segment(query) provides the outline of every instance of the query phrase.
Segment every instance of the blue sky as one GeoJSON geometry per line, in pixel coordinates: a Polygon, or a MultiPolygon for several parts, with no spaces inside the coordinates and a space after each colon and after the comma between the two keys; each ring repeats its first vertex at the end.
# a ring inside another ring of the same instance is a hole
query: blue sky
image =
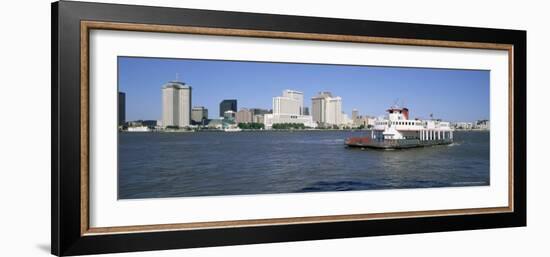
{"type": "Polygon", "coordinates": [[[126,120],[150,119],[155,120],[161,119],[161,88],[164,83],[175,79],[179,73],[179,79],[192,87],[192,105],[208,107],[210,119],[218,116],[219,104],[223,99],[238,99],[238,108],[262,108],[271,109],[272,97],[281,95],[283,89],[301,90],[304,94],[304,106],[311,107],[311,98],[320,91],[331,91],[333,95],[342,97],[342,110],[351,117],[351,109],[358,108],[360,115],[383,116],[385,109],[397,102],[409,108],[411,117],[426,118],[433,112],[435,118],[441,118],[448,121],[472,121],[480,119],[489,119],[489,71],[388,67],[277,63],[230,61],[118,57],[118,82],[119,90],[126,93],[126,120]]]}

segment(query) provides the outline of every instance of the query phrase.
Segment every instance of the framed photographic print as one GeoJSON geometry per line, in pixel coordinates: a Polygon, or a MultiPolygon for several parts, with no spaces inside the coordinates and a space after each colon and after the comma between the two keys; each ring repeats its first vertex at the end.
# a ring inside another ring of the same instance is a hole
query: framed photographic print
{"type": "Polygon", "coordinates": [[[352,237],[526,226],[526,31],[293,16],[60,1],[52,4],[52,254],[74,255],[352,237]]]}

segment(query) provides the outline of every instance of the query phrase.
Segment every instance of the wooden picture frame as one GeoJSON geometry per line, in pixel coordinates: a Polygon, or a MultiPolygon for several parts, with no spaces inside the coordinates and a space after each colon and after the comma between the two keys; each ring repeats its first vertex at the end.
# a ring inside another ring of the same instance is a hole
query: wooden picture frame
{"type": "Polygon", "coordinates": [[[73,255],[213,246],[353,237],[524,226],[526,222],[526,37],[525,31],[352,20],[261,14],[107,4],[61,1],[52,4],[52,255],[73,255]],[[431,46],[456,48],[505,50],[509,53],[508,120],[509,205],[505,207],[477,208],[425,211],[357,214],[225,221],[196,222],[172,224],[107,227],[96,228],[89,226],[89,71],[89,32],[95,30],[105,30],[174,33],[262,38],[271,38],[398,45],[431,46]]]}

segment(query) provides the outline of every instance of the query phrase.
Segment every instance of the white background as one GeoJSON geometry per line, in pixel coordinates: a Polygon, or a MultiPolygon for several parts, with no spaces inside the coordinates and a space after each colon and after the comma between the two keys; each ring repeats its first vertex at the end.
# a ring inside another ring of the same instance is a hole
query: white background
{"type": "MultiPolygon", "coordinates": [[[[550,227],[550,173],[547,160],[550,141],[549,136],[539,136],[550,123],[548,119],[536,119],[534,110],[545,110],[550,94],[550,83],[548,59],[550,55],[550,35],[546,24],[550,22],[544,1],[421,1],[325,1],[246,1],[242,0],[220,1],[119,1],[123,3],[158,4],[194,8],[362,19],[519,29],[528,29],[528,109],[532,111],[528,121],[528,227],[501,229],[331,240],[237,246],[120,254],[116,256],[312,256],[363,256],[367,255],[410,256],[492,256],[496,255],[513,256],[549,256],[548,235],[550,227]]],[[[0,256],[45,256],[49,254],[50,228],[50,1],[44,0],[30,1],[10,1],[4,4],[1,15],[2,37],[0,45],[0,61],[2,68],[0,79],[0,112],[1,116],[0,137],[0,200],[2,208],[0,215],[0,256]]]]}

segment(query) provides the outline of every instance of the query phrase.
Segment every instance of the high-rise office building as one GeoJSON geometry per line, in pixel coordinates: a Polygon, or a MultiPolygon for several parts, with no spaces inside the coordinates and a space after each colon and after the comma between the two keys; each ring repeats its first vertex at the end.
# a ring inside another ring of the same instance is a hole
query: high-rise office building
{"type": "Polygon", "coordinates": [[[282,96],[285,97],[292,99],[296,101],[298,105],[298,115],[304,115],[304,110],[303,97],[303,93],[299,91],[292,90],[286,89],[288,90],[284,90],[282,96]]]}
{"type": "Polygon", "coordinates": [[[219,106],[219,117],[224,117],[224,115],[226,111],[230,111],[237,112],[237,100],[235,99],[226,99],[222,101],[219,106]]]}
{"type": "Polygon", "coordinates": [[[125,93],[123,92],[118,92],[118,126],[122,126],[125,124],[126,120],[126,112],[125,97],[125,93]]]}
{"type": "Polygon", "coordinates": [[[333,97],[327,99],[326,118],[326,123],[330,125],[339,125],[343,122],[342,111],[341,107],[342,105],[342,101],[341,97],[333,97]]]}
{"type": "Polygon", "coordinates": [[[202,106],[196,106],[192,108],[191,115],[191,120],[196,124],[201,124],[206,120],[208,119],[208,109],[202,106]]]}
{"type": "Polygon", "coordinates": [[[300,110],[300,103],[296,100],[288,97],[282,96],[276,96],[278,97],[273,97],[273,114],[281,114],[296,115],[300,115],[301,111],[300,110]]]}
{"type": "Polygon", "coordinates": [[[172,81],[165,84],[162,88],[162,95],[163,105],[162,120],[163,118],[162,125],[165,127],[173,126],[178,127],[185,127],[190,125],[191,119],[192,88],[184,83],[177,81],[172,81]]]}
{"type": "Polygon", "coordinates": [[[352,112],[352,120],[354,121],[358,119],[359,118],[359,114],[357,109],[353,109],[352,112]]]}
{"type": "Polygon", "coordinates": [[[326,114],[326,98],[330,98],[333,95],[329,92],[320,92],[318,95],[312,98],[312,109],[311,113],[314,121],[320,123],[325,123],[326,114]]]}
{"type": "Polygon", "coordinates": [[[312,98],[312,115],[314,121],[324,125],[340,125],[344,122],[342,112],[342,100],[340,96],[333,97],[330,92],[320,92],[318,95],[312,98]]]}

